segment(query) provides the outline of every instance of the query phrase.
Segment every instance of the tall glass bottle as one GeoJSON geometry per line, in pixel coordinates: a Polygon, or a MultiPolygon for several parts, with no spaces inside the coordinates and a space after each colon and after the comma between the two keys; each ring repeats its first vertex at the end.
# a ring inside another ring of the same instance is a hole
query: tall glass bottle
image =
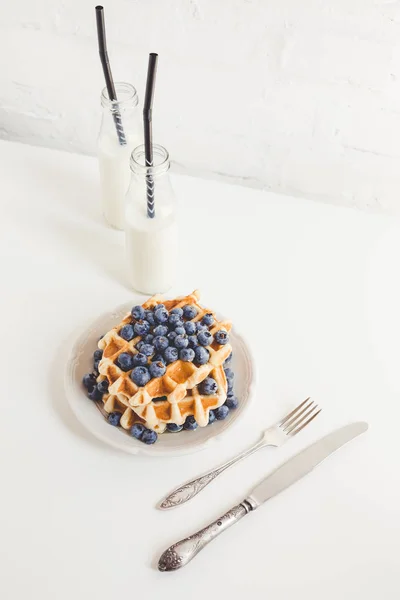
{"type": "Polygon", "coordinates": [[[138,96],[135,88],[127,83],[114,83],[118,101],[110,101],[106,87],[102,90],[101,101],[103,109],[102,121],[98,141],[98,153],[100,173],[102,209],[105,218],[112,227],[123,230],[125,218],[125,198],[130,180],[130,169],[129,165],[131,152],[141,142],[141,121],[138,106],[138,96]]]}
{"type": "Polygon", "coordinates": [[[176,202],[169,175],[170,162],[167,150],[160,145],[153,145],[153,165],[150,167],[145,165],[145,153],[144,146],[140,145],[132,152],[130,164],[131,172],[131,181],[126,200],[126,250],[129,280],[133,288],[145,294],[165,293],[173,284],[176,274],[178,255],[178,232],[176,202]],[[154,195],[155,218],[148,218],[148,203],[150,186],[154,195]]]}

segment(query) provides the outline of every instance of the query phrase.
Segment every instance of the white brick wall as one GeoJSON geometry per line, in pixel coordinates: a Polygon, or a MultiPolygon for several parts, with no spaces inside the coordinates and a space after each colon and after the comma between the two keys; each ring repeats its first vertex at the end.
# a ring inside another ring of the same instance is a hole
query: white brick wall
{"type": "MultiPolygon", "coordinates": [[[[109,51],[115,79],[131,81],[143,95],[148,52],[155,51],[160,54],[154,120],[155,139],[169,148],[177,170],[209,177],[227,178],[242,184],[359,207],[400,212],[400,1],[394,0],[190,0],[111,0],[105,3],[109,51]]],[[[0,137],[86,153],[94,153],[99,122],[99,92],[103,83],[97,48],[93,2],[86,0],[16,0],[0,5],[0,137]]]]}

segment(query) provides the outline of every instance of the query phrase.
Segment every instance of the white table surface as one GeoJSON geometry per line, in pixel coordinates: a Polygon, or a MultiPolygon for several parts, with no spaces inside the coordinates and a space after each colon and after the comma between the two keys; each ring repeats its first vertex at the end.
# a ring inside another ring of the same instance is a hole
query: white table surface
{"type": "Polygon", "coordinates": [[[91,158],[4,142],[0,144],[0,249],[2,281],[0,299],[3,340],[1,347],[2,381],[0,432],[1,479],[0,492],[0,597],[4,600],[100,600],[135,597],[183,599],[246,598],[329,600],[400,598],[400,533],[400,433],[400,225],[394,219],[187,177],[173,178],[184,220],[179,281],[171,294],[182,294],[200,287],[205,302],[222,310],[245,333],[256,358],[258,374],[257,393],[241,425],[227,433],[216,446],[194,455],[179,458],[155,459],[126,455],[99,443],[79,425],[66,403],[63,386],[63,372],[68,343],[74,332],[100,313],[135,297],[125,282],[123,235],[106,227],[99,213],[97,163],[91,158]],[[321,467],[222,535],[183,570],[168,575],[155,570],[156,559],[167,546],[204,525],[244,498],[254,483],[284,459],[331,430],[353,420],[368,420],[371,430],[324,463],[321,467]],[[153,506],[173,486],[207,469],[258,439],[261,430],[310,394],[323,408],[320,418],[283,449],[262,451],[228,472],[191,503],[164,514],[153,506]]]}

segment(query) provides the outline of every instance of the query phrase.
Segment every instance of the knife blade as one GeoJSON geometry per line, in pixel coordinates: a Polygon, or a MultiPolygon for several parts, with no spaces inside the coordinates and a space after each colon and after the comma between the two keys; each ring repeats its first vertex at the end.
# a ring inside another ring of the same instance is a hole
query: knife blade
{"type": "Polygon", "coordinates": [[[325,459],[344,445],[367,430],[369,425],[364,422],[356,422],[338,429],[317,441],[284,463],[254,487],[250,494],[245,500],[208,526],[194,534],[170,546],[160,557],[158,567],[160,571],[172,571],[180,568],[189,562],[211,541],[225,530],[272,497],[278,494],[310,472],[325,459]]]}
{"type": "Polygon", "coordinates": [[[343,427],[329,434],[308,447],[287,461],[260,482],[251,492],[249,496],[246,500],[251,503],[253,510],[272,497],[278,494],[307,474],[334,452],[359,435],[368,430],[368,424],[364,422],[356,422],[343,427]]]}

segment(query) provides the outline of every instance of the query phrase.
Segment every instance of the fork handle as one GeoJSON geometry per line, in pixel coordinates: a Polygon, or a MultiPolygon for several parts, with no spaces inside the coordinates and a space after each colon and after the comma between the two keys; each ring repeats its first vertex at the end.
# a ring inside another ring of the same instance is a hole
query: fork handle
{"type": "Polygon", "coordinates": [[[205,546],[233,524],[237,522],[253,509],[249,502],[244,501],[233,508],[208,526],[194,534],[170,546],[161,556],[159,560],[158,567],[159,571],[174,571],[188,564],[205,546]]]}
{"type": "Polygon", "coordinates": [[[261,441],[231,459],[219,467],[183,485],[172,492],[160,503],[159,508],[164,509],[174,508],[190,500],[199,493],[220,474],[227,469],[255,452],[266,445],[263,439],[261,441]]]}

